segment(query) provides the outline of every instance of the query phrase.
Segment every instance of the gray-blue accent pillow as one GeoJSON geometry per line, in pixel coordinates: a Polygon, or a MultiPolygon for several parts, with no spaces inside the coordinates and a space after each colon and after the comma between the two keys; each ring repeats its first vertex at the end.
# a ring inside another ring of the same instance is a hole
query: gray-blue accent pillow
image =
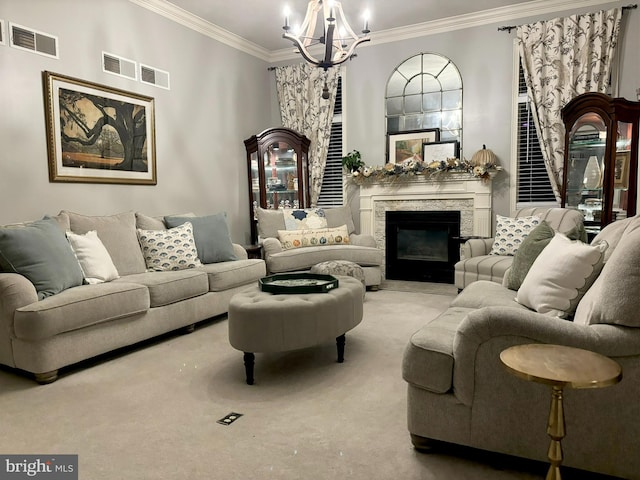
{"type": "Polygon", "coordinates": [[[69,288],[82,285],[83,281],[83,273],[70,245],[64,233],[53,218],[46,218],[21,226],[0,228],[0,261],[5,271],[21,274],[29,280],[35,287],[40,300],[69,288]]]}
{"type": "Polygon", "coordinates": [[[226,221],[225,214],[221,212],[213,215],[196,217],[170,216],[163,217],[168,228],[173,228],[187,222],[191,222],[198,256],[201,262],[205,264],[237,260],[233,247],[228,227],[226,221]]]}

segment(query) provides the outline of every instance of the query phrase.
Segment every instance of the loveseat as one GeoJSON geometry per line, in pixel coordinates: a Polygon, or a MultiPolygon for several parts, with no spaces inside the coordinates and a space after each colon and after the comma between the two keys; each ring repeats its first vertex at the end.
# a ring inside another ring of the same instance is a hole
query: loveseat
{"type": "Polygon", "coordinates": [[[413,335],[404,352],[402,374],[408,385],[408,429],[415,447],[422,451],[442,441],[546,462],[550,438],[545,434],[550,402],[550,387],[522,380],[507,372],[499,358],[501,351],[513,345],[535,343],[556,344],[586,349],[611,357],[622,366],[623,378],[619,384],[601,389],[576,390],[568,388],[564,391],[566,435],[562,443],[564,454],[563,465],[630,479],[640,479],[640,459],[638,455],[640,424],[640,273],[640,217],[636,216],[607,225],[588,245],[554,235],[534,260],[516,291],[487,280],[472,282],[453,300],[448,309],[413,335]],[[576,263],[572,252],[586,252],[591,259],[576,263]],[[557,315],[565,308],[565,319],[557,315]],[[574,286],[565,291],[567,283],[574,286]]]}
{"type": "Polygon", "coordinates": [[[546,222],[557,231],[565,233],[575,230],[574,236],[582,240],[586,240],[586,234],[583,223],[583,215],[576,209],[532,207],[517,210],[511,217],[498,216],[496,224],[496,236],[485,238],[473,238],[466,241],[461,248],[461,260],[454,265],[454,283],[459,292],[473,282],[480,280],[488,280],[501,284],[505,273],[511,266],[513,257],[507,249],[516,245],[511,240],[510,223],[534,216],[546,222]],[[502,230],[506,245],[495,242],[502,230]]]}
{"type": "Polygon", "coordinates": [[[109,216],[89,216],[63,211],[59,215],[28,223],[0,228],[0,363],[34,375],[39,384],[57,380],[59,368],[178,329],[192,331],[197,322],[226,313],[232,296],[266,274],[264,260],[247,258],[247,252],[240,246],[231,242],[225,220],[220,214],[203,217],[192,216],[150,217],[141,213],[127,212],[109,216]],[[178,225],[169,229],[167,225],[172,222],[178,225]]]}
{"type": "Polygon", "coordinates": [[[381,284],[382,276],[383,251],[376,247],[375,239],[371,235],[357,234],[349,206],[296,210],[275,210],[258,208],[256,213],[258,233],[263,249],[267,270],[269,274],[310,270],[314,265],[331,260],[344,260],[356,263],[362,267],[367,288],[374,290],[381,284]]]}

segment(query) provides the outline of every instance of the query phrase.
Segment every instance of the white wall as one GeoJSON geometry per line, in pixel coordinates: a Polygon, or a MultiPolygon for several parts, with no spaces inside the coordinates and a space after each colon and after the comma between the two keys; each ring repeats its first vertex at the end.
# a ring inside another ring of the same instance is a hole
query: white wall
{"type": "MultiPolygon", "coordinates": [[[[265,62],[227,46],[125,0],[92,1],[80,0],[0,0],[0,17],[59,37],[60,59],[53,59],[0,45],[0,200],[0,224],[34,219],[66,209],[86,214],[109,214],[132,209],[153,215],[190,211],[200,214],[227,211],[234,242],[249,242],[248,203],[244,138],[280,123],[273,71],[268,73],[265,62]],[[154,186],[49,183],[41,72],[45,70],[155,97],[158,184],[154,186]],[[101,72],[101,54],[103,50],[171,72],[170,91],[101,72]]],[[[347,67],[345,87],[347,151],[358,148],[368,164],[384,164],[386,138],[384,96],[386,82],[393,69],[407,58],[421,52],[437,52],[452,58],[462,74],[464,93],[464,118],[463,155],[469,158],[483,143],[493,150],[507,169],[494,183],[494,211],[504,215],[509,213],[509,163],[511,147],[512,74],[513,70],[512,41],[515,35],[496,31],[500,23],[392,43],[358,47],[358,55],[347,67]]],[[[635,100],[640,81],[640,10],[631,10],[625,16],[620,96],[635,100]]],[[[613,2],[583,10],[590,11],[624,5],[628,2],[613,2]]],[[[530,18],[505,23],[512,25],[544,19],[530,18]]],[[[573,11],[548,14],[546,18],[577,13],[573,11]]]]}
{"type": "Polygon", "coordinates": [[[59,37],[60,59],[54,59],[0,45],[0,163],[0,224],[34,219],[66,209],[85,214],[110,214],[131,210],[157,215],[190,211],[200,214],[227,211],[234,242],[248,243],[249,233],[246,157],[243,140],[270,126],[271,98],[265,87],[269,81],[265,62],[216,41],[125,0],[92,1],[80,0],[0,0],[0,18],[59,37]],[[157,186],[50,183],[48,175],[42,74],[45,70],[149,96],[155,97],[157,166],[157,186]],[[171,91],[102,72],[101,60],[102,50],[171,72],[171,91]]]}

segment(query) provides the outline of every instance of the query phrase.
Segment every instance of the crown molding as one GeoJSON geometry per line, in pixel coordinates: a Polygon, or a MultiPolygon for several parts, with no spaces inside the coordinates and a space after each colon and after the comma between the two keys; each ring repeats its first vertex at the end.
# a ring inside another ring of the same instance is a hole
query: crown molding
{"type": "MultiPolygon", "coordinates": [[[[527,17],[533,17],[546,14],[603,4],[603,0],[535,0],[526,3],[497,8],[431,21],[371,33],[371,41],[359,46],[358,49],[367,48],[372,46],[470,28],[504,22],[508,22],[527,17]]],[[[269,61],[274,63],[299,58],[299,54],[290,48],[270,52],[269,61]]]]}
{"type": "MultiPolygon", "coordinates": [[[[525,3],[502,7],[431,21],[371,33],[371,41],[361,45],[357,48],[367,48],[371,46],[421,37],[501,22],[508,22],[522,18],[535,16],[610,3],[602,0],[534,0],[525,3]]],[[[291,47],[273,51],[268,50],[174,5],[166,0],[129,0],[130,2],[154,12],[193,30],[267,62],[272,63],[300,58],[300,55],[291,47]]]]}
{"type": "Polygon", "coordinates": [[[266,61],[270,60],[271,55],[270,51],[231,32],[222,28],[172,4],[165,0],[128,0],[131,2],[149,10],[195,31],[236,49],[266,61]]]}

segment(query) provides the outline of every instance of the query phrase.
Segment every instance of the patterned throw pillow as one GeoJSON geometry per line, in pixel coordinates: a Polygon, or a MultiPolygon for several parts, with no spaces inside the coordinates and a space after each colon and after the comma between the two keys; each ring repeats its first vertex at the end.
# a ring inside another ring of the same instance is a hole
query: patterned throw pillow
{"type": "Polygon", "coordinates": [[[490,254],[494,255],[513,256],[526,236],[528,235],[530,231],[540,223],[540,218],[536,216],[532,216],[513,218],[497,215],[496,233],[490,254]]]}
{"type": "Polygon", "coordinates": [[[346,245],[350,244],[347,226],[345,225],[339,227],[310,230],[299,230],[295,231],[283,230],[278,231],[279,239],[284,250],[290,249],[308,247],[334,245],[346,245]]]}
{"type": "Polygon", "coordinates": [[[164,271],[179,270],[198,267],[202,265],[198,257],[193,232],[193,228],[191,222],[187,222],[177,227],[164,230],[147,230],[137,229],[138,237],[148,271],[164,271]]]}
{"type": "Polygon", "coordinates": [[[283,213],[285,221],[285,226],[286,230],[306,230],[327,228],[328,226],[326,216],[324,210],[321,208],[313,208],[309,209],[283,209],[283,213]]]}

